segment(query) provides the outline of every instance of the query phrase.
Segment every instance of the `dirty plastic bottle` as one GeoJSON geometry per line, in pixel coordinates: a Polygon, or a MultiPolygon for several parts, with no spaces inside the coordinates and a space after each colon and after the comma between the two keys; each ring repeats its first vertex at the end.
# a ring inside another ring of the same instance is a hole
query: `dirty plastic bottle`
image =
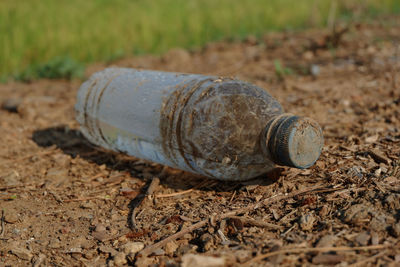
{"type": "Polygon", "coordinates": [[[233,79],[210,76],[119,68],[109,68],[95,74],[80,87],[75,108],[77,120],[85,137],[93,143],[111,150],[122,152],[137,157],[213,178],[232,181],[247,180],[261,175],[273,169],[276,164],[299,168],[307,168],[313,165],[320,155],[323,144],[322,131],[318,124],[310,119],[284,113],[280,104],[263,89],[249,83],[233,79]]]}

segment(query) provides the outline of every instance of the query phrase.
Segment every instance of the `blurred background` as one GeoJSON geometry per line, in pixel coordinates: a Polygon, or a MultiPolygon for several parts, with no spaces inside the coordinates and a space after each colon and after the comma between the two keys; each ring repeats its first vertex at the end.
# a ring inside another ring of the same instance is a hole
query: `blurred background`
{"type": "Polygon", "coordinates": [[[374,20],[383,16],[400,13],[400,0],[235,0],[83,0],[0,0],[0,80],[4,82],[10,79],[27,81],[39,78],[68,78],[82,77],[86,65],[93,62],[111,62],[124,57],[146,53],[159,54],[176,47],[188,49],[197,49],[209,42],[218,40],[235,41],[251,35],[257,38],[270,31],[293,31],[313,27],[329,27],[338,22],[374,20]]]}

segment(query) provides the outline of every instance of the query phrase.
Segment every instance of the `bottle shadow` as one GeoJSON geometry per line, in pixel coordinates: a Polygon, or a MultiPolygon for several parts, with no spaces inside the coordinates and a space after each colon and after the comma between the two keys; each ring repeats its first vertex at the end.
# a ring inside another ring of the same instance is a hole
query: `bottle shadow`
{"type": "MultiPolygon", "coordinates": [[[[33,131],[32,139],[36,144],[42,147],[49,147],[54,145],[65,153],[73,158],[79,157],[98,165],[105,165],[110,169],[128,173],[133,177],[143,180],[146,184],[139,195],[130,201],[129,206],[130,212],[128,216],[130,218],[134,210],[143,200],[146,194],[146,191],[151,182],[153,177],[159,177],[161,185],[177,190],[186,190],[194,188],[204,191],[227,192],[231,192],[245,188],[250,185],[270,185],[276,182],[279,178],[281,170],[277,169],[261,177],[246,182],[220,181],[164,166],[120,153],[107,150],[92,144],[84,137],[80,131],[68,127],[64,125],[33,131]]],[[[132,226],[129,218],[128,223],[132,226]]]]}
{"type": "Polygon", "coordinates": [[[32,134],[32,139],[38,146],[45,147],[55,146],[60,149],[66,154],[74,158],[78,156],[90,162],[100,165],[105,165],[110,169],[130,173],[133,177],[148,181],[153,177],[159,177],[161,184],[173,189],[185,190],[203,184],[198,189],[208,191],[210,190],[220,192],[229,192],[245,185],[269,185],[275,182],[280,176],[275,173],[270,173],[258,178],[248,181],[243,182],[227,181],[219,181],[195,174],[167,167],[160,164],[150,162],[121,153],[110,151],[94,145],[89,142],[78,130],[72,129],[64,125],[38,130],[32,134]]]}

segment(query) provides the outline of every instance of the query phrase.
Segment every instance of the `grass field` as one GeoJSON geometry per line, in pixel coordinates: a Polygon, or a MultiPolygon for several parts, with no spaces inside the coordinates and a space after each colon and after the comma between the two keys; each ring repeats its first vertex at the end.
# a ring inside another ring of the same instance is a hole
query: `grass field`
{"type": "MultiPolygon", "coordinates": [[[[225,38],[241,38],[249,34],[258,35],[272,30],[297,29],[309,26],[326,26],[328,14],[332,9],[332,0],[160,0],[87,0],[83,1],[75,0],[0,0],[0,77],[13,76],[18,79],[27,79],[41,77],[57,78],[79,76],[82,72],[82,64],[98,61],[110,61],[123,56],[141,53],[161,53],[173,47],[193,48],[201,46],[208,42],[225,38]],[[49,74],[49,70],[58,70],[49,74]]],[[[353,8],[363,7],[367,14],[376,14],[400,12],[400,0],[337,0],[336,16],[351,16],[353,8]]]]}

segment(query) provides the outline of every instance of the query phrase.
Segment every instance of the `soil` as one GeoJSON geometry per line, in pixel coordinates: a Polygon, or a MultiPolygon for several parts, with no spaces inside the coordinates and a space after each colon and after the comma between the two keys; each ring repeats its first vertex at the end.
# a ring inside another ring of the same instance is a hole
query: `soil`
{"type": "MultiPolygon", "coordinates": [[[[0,266],[120,266],[125,265],[152,266],[268,266],[279,265],[400,266],[400,20],[391,18],[374,23],[351,25],[340,37],[327,30],[314,30],[269,34],[260,39],[250,37],[241,42],[218,42],[194,51],[174,49],[160,57],[144,56],[121,60],[112,65],[128,67],[231,76],[254,83],[264,88],[280,102],[286,111],[316,119],[323,129],[325,144],[321,157],[312,168],[304,170],[283,167],[255,180],[244,182],[220,182],[95,147],[82,137],[74,117],[75,95],[82,81],[42,80],[27,84],[14,82],[0,85],[2,108],[0,112],[0,266]],[[182,230],[184,231],[162,243],[157,243],[182,230]]],[[[106,64],[97,64],[88,68],[88,75],[104,68],[106,64]]]]}

